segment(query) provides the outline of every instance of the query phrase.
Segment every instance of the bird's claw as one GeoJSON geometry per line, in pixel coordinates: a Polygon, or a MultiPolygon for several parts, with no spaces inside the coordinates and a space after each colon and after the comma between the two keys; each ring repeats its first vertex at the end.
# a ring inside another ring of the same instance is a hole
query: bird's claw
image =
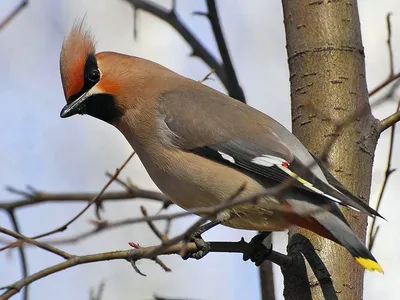
{"type": "Polygon", "coordinates": [[[192,236],[189,240],[190,242],[194,242],[195,243],[197,247],[197,251],[195,252],[189,252],[185,253],[182,257],[185,261],[186,260],[190,258],[193,258],[198,260],[204,257],[210,250],[210,243],[204,241],[200,235],[195,235],[197,236],[192,236]]]}
{"type": "Polygon", "coordinates": [[[243,260],[246,261],[250,259],[251,261],[255,263],[256,266],[260,266],[268,257],[271,254],[272,250],[272,243],[270,247],[264,246],[263,242],[268,235],[270,233],[266,233],[262,232],[254,237],[252,239],[247,245],[245,252],[243,254],[243,260]]]}

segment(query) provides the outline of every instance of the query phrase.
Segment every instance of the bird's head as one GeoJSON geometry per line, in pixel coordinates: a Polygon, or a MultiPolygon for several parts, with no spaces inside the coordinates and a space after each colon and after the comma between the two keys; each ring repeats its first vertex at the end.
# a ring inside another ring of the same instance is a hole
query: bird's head
{"type": "Polygon", "coordinates": [[[60,114],[63,119],[78,114],[87,114],[104,121],[115,125],[124,114],[123,104],[118,102],[118,96],[124,75],[121,69],[124,69],[124,55],[108,52],[95,54],[95,45],[92,37],[89,31],[83,28],[83,21],[75,25],[63,43],[60,58],[60,68],[62,83],[67,104],[65,105],[60,114]]]}

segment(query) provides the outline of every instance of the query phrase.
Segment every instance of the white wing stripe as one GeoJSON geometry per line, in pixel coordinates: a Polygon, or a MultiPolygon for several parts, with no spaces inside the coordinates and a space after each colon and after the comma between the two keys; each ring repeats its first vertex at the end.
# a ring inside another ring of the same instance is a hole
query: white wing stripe
{"type": "MultiPolygon", "coordinates": [[[[306,187],[312,191],[319,194],[323,195],[328,198],[337,203],[342,203],[342,201],[330,195],[323,192],[317,188],[315,187],[309,182],[299,176],[287,168],[281,165],[284,163],[290,164],[283,159],[282,158],[270,155],[262,155],[262,156],[254,158],[251,162],[259,165],[267,167],[271,167],[275,165],[290,176],[294,178],[301,183],[306,187]]],[[[359,211],[361,211],[351,206],[347,206],[354,210],[359,211]]]]}
{"type": "Polygon", "coordinates": [[[271,167],[274,165],[279,165],[286,161],[282,159],[282,158],[270,155],[262,155],[262,156],[254,158],[251,162],[262,166],[271,167]]]}
{"type": "Polygon", "coordinates": [[[231,156],[220,151],[217,152],[221,155],[221,157],[224,159],[234,164],[235,163],[235,159],[231,156]]]}

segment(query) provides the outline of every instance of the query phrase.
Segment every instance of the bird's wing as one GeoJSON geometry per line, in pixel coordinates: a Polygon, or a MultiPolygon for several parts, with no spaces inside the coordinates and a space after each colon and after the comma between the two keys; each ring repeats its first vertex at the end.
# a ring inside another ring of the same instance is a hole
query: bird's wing
{"type": "MultiPolygon", "coordinates": [[[[303,163],[290,148],[295,148],[298,153],[302,148],[307,155],[310,155],[301,143],[294,145],[288,145],[281,137],[283,133],[292,135],[288,132],[283,132],[283,126],[260,112],[250,107],[214,91],[210,92],[204,89],[196,91],[175,91],[164,94],[160,97],[158,110],[167,128],[171,131],[172,143],[185,150],[190,151],[200,156],[249,172],[266,181],[279,183],[290,178],[295,178],[294,188],[306,192],[311,192],[323,198],[371,215],[381,216],[360,199],[354,196],[345,195],[314,174],[308,166],[303,163]],[[276,126],[280,126],[278,131],[273,130],[276,126]]],[[[292,137],[286,139],[293,143],[292,137]]]]}

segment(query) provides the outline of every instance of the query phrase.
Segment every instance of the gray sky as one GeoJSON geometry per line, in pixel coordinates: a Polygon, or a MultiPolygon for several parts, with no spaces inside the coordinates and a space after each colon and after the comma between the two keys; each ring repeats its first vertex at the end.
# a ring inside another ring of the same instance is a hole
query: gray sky
{"type": "MultiPolygon", "coordinates": [[[[121,164],[132,150],[120,133],[110,126],[89,117],[77,117],[63,120],[58,117],[64,101],[59,74],[59,54],[62,40],[76,18],[87,14],[86,21],[96,38],[98,50],[110,50],[135,55],[156,61],[185,76],[198,80],[210,71],[199,58],[189,58],[190,49],[171,28],[155,18],[139,12],[138,41],[133,40],[133,23],[131,7],[121,0],[31,0],[30,5],[10,25],[0,32],[0,97],[4,113],[0,121],[1,140],[0,155],[0,184],[22,188],[27,184],[46,191],[98,191],[106,181],[104,171],[112,171],[121,164]]],[[[97,286],[102,280],[106,281],[104,299],[150,299],[153,294],[198,299],[259,299],[258,271],[252,264],[243,262],[239,255],[212,254],[200,261],[183,261],[177,256],[163,258],[174,272],[166,273],[152,262],[142,261],[138,264],[147,277],[140,276],[124,261],[105,262],[77,267],[31,284],[31,299],[87,299],[90,287],[97,286]]],[[[236,1],[217,1],[223,26],[238,76],[250,104],[268,114],[290,129],[290,97],[281,1],[236,1]]],[[[390,180],[381,211],[388,221],[383,223],[373,252],[385,271],[384,275],[366,272],[365,299],[396,299],[398,278],[400,237],[397,230],[400,223],[397,213],[400,207],[397,198],[400,173],[394,173],[390,180]]],[[[373,88],[388,75],[385,14],[389,11],[393,12],[393,41],[397,66],[400,60],[397,54],[400,43],[400,4],[396,0],[388,1],[359,0],[359,5],[366,59],[368,87],[373,88]]],[[[127,241],[135,241],[144,246],[159,242],[145,225],[136,225],[105,233],[78,244],[62,247],[67,251],[77,254],[93,253],[127,248],[127,241]]],[[[34,235],[61,225],[81,209],[82,205],[47,204],[18,211],[24,235],[34,235]]],[[[207,19],[190,15],[194,11],[205,11],[204,1],[182,1],[177,1],[179,15],[213,53],[218,53],[207,19]]],[[[106,205],[105,219],[114,220],[140,215],[139,206],[144,203],[151,213],[160,207],[152,202],[136,201],[106,205]]],[[[376,153],[371,203],[375,201],[383,175],[387,153],[388,133],[384,133],[376,153]]],[[[0,287],[21,277],[17,252],[13,253],[11,258],[4,254],[0,255],[0,287]]],[[[136,157],[124,171],[123,176],[130,176],[139,187],[156,189],[136,157]]],[[[30,274],[60,261],[52,255],[33,248],[28,251],[30,274]]],[[[220,227],[204,235],[209,240],[237,240],[242,236],[250,238],[254,233],[220,227]]],[[[91,209],[85,216],[57,237],[70,236],[90,227],[87,220],[94,217],[91,209]]],[[[286,233],[276,233],[274,237],[274,249],[285,252],[286,233]]],[[[394,103],[377,108],[374,112],[377,118],[385,117],[394,110],[394,103]]],[[[0,4],[0,17],[5,15],[18,0],[2,0],[0,4]]],[[[173,233],[181,233],[193,218],[178,221],[173,224],[173,233]]],[[[282,299],[282,280],[279,269],[275,268],[277,298],[282,299]]],[[[398,132],[393,167],[400,166],[400,137],[398,132]]],[[[10,226],[7,216],[0,212],[0,226],[10,226]]],[[[0,189],[1,200],[17,198],[0,189]]],[[[206,84],[223,91],[220,83],[215,79],[206,84]]],[[[157,1],[167,6],[171,1],[157,1]]],[[[119,185],[113,185],[112,189],[119,190],[119,185]]]]}

